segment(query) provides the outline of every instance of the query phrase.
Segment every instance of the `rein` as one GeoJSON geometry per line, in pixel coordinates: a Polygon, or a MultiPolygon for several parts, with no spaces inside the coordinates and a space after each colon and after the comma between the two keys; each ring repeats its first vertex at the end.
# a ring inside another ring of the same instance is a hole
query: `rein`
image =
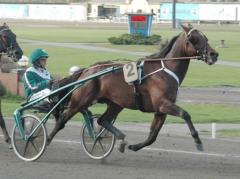
{"type": "MultiPolygon", "coordinates": [[[[193,56],[189,57],[184,57],[168,58],[153,58],[155,59],[151,58],[141,58],[138,60],[143,61],[150,61],[148,62],[155,61],[163,61],[178,60],[184,60],[199,59],[202,57],[200,56],[193,56]]],[[[118,65],[122,65],[124,64],[122,63],[118,63],[114,62],[115,63],[107,64],[97,64],[86,69],[90,69],[99,67],[108,66],[118,65]]],[[[121,62],[126,62],[124,63],[125,65],[127,61],[128,62],[133,62],[130,60],[122,60],[123,61],[121,62]]],[[[121,60],[111,60],[114,61],[121,61],[121,60]]]]}
{"type": "Polygon", "coordinates": [[[195,59],[199,59],[202,57],[200,56],[193,56],[189,57],[182,57],[168,58],[146,58],[144,60],[144,58],[140,60],[149,61],[163,61],[178,60],[188,60],[195,59]]]}

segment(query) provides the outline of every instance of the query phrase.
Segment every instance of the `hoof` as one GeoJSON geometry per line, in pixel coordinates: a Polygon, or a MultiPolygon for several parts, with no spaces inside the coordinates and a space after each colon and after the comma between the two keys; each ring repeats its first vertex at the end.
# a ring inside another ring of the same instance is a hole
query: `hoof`
{"type": "Polygon", "coordinates": [[[12,144],[9,144],[8,148],[11,150],[13,149],[12,144]]]}
{"type": "Polygon", "coordinates": [[[201,143],[202,144],[197,144],[196,142],[196,147],[198,151],[204,151],[203,144],[201,143]]]}
{"type": "Polygon", "coordinates": [[[120,140],[118,144],[118,150],[122,153],[124,153],[126,145],[127,145],[127,141],[121,140],[120,140]]]}
{"type": "Polygon", "coordinates": [[[46,141],[47,146],[49,146],[52,140],[53,139],[47,138],[47,143],[46,141]]]}
{"type": "Polygon", "coordinates": [[[130,145],[129,144],[128,149],[133,151],[135,152],[139,150],[137,149],[136,149],[135,145],[130,145]]]}
{"type": "Polygon", "coordinates": [[[9,149],[13,149],[11,142],[11,138],[6,139],[5,141],[9,146],[8,147],[9,149]]]}

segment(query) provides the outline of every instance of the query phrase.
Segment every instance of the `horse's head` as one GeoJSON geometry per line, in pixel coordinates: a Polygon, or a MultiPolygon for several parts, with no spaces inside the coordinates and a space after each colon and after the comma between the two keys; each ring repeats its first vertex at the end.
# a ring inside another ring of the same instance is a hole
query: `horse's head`
{"type": "Polygon", "coordinates": [[[6,24],[5,25],[5,22],[3,26],[0,26],[0,53],[7,53],[7,55],[11,57],[15,62],[17,61],[22,57],[23,53],[22,49],[20,47],[17,42],[16,37],[16,36],[6,24]]]}
{"type": "Polygon", "coordinates": [[[219,54],[209,45],[207,37],[200,31],[194,28],[190,25],[187,27],[183,25],[182,26],[183,30],[184,30],[186,35],[187,41],[185,49],[185,53],[190,56],[199,56],[199,60],[205,61],[206,63],[210,65],[214,64],[217,60],[219,54]]]}

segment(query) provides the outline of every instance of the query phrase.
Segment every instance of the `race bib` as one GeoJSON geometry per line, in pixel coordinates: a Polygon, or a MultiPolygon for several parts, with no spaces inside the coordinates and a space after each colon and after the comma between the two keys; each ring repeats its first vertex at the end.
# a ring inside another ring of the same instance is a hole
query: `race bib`
{"type": "Polygon", "coordinates": [[[137,64],[135,62],[131,62],[131,63],[126,64],[123,66],[124,78],[127,83],[130,83],[136,81],[138,78],[137,64]]]}

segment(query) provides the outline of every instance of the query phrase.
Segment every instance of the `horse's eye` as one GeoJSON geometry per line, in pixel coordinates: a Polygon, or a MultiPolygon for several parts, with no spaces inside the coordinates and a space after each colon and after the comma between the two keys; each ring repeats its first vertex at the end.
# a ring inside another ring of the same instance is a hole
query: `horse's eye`
{"type": "Polygon", "coordinates": [[[8,36],[4,35],[1,37],[6,40],[8,38],[6,37],[8,36]]]}
{"type": "Polygon", "coordinates": [[[198,41],[198,39],[193,36],[191,36],[190,35],[189,40],[192,44],[196,44],[198,41]]]}

